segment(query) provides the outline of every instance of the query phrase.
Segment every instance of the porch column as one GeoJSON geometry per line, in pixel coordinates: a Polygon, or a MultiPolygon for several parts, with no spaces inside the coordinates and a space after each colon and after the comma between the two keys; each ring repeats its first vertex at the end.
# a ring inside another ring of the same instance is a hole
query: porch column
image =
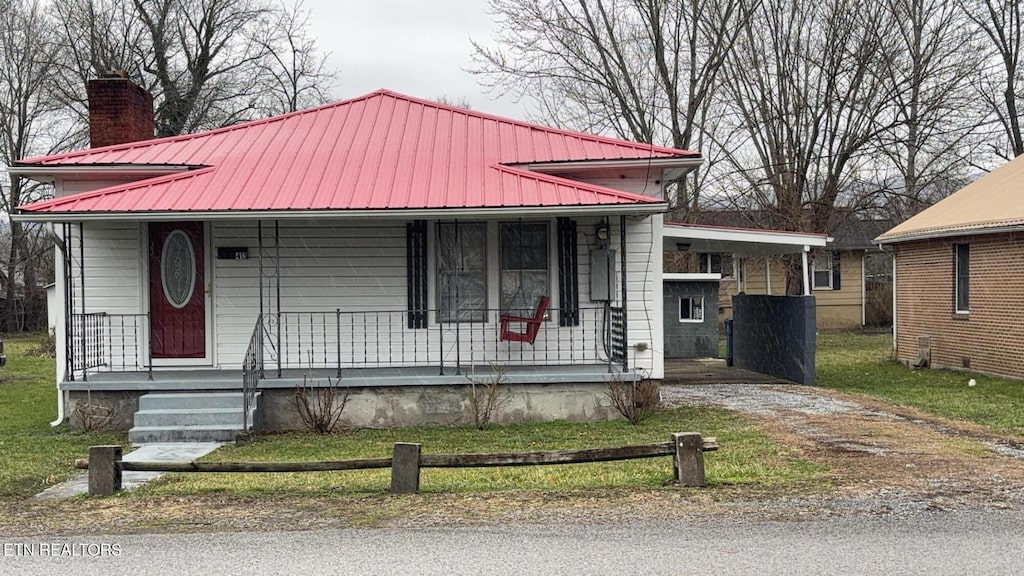
{"type": "Polygon", "coordinates": [[[808,264],[808,258],[809,246],[804,246],[804,249],[802,253],[802,261],[803,291],[804,289],[803,295],[808,296],[810,295],[810,286],[808,264]]]}
{"type": "Polygon", "coordinates": [[[771,287],[771,280],[770,257],[765,255],[765,262],[766,284],[766,294],[770,295],[772,294],[771,287]]]}

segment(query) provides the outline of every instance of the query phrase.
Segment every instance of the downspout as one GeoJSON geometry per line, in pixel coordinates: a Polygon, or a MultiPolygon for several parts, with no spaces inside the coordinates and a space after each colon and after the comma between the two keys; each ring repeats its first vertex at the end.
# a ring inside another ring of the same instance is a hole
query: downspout
{"type": "Polygon", "coordinates": [[[893,343],[892,342],[893,358],[898,360],[897,319],[897,256],[895,250],[887,250],[885,245],[879,243],[879,249],[884,253],[890,254],[892,265],[892,326],[891,330],[893,343]]]}
{"type": "MultiPolygon", "coordinates": [[[[60,387],[60,379],[55,378],[56,382],[57,410],[57,419],[49,423],[50,427],[55,427],[63,423],[66,417],[65,412],[65,401],[64,394],[60,387]]],[[[53,221],[48,224],[48,234],[56,247],[60,250],[65,261],[66,259],[66,250],[63,240],[56,232],[53,221]]],[[[63,330],[67,330],[66,324],[63,330]]],[[[67,290],[66,286],[62,289],[67,290]]],[[[68,352],[65,349],[65,354],[68,352]]],[[[56,334],[53,336],[56,338],[56,334]]]]}
{"type": "Polygon", "coordinates": [[[862,327],[866,326],[866,277],[865,273],[866,269],[865,262],[867,255],[867,250],[865,250],[860,260],[861,268],[861,323],[862,327]]]}

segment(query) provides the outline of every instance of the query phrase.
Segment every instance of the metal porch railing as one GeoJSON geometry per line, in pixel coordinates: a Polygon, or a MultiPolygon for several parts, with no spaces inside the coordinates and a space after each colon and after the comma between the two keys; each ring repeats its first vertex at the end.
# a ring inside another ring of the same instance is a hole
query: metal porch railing
{"type": "Polygon", "coordinates": [[[72,315],[69,332],[70,346],[67,351],[66,378],[72,381],[78,376],[87,382],[89,372],[115,372],[146,371],[150,380],[152,376],[152,365],[150,348],[151,334],[150,318],[148,314],[113,314],[99,312],[72,315]]]}
{"type": "Polygon", "coordinates": [[[574,325],[560,326],[560,309],[550,309],[534,343],[503,341],[500,337],[500,309],[479,310],[480,321],[440,321],[437,310],[424,311],[427,321],[420,324],[423,328],[411,328],[409,311],[345,311],[283,312],[264,315],[262,324],[264,335],[264,371],[278,373],[291,369],[332,369],[340,376],[344,369],[355,368],[436,367],[440,374],[457,373],[466,367],[496,365],[500,366],[599,364],[620,363],[625,354],[621,317],[611,309],[597,307],[575,309],[574,325]]]}

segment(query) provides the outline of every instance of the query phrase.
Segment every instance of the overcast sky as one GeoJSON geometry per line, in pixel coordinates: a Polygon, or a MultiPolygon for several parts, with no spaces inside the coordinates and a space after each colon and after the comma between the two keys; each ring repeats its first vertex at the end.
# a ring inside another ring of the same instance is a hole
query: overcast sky
{"type": "Polygon", "coordinates": [[[477,110],[521,119],[525,117],[525,106],[506,98],[497,99],[478,84],[474,76],[462,70],[471,63],[470,39],[490,43],[495,26],[490,16],[484,12],[486,1],[478,0],[304,0],[303,6],[312,13],[312,31],[324,51],[331,53],[330,62],[340,73],[341,81],[334,94],[339,99],[355,97],[382,87],[417,97],[435,99],[444,95],[455,101],[465,99],[477,110]]]}

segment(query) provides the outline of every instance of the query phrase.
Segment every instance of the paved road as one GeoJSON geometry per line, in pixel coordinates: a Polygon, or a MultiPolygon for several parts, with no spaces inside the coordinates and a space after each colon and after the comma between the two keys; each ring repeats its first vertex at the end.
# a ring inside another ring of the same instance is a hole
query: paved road
{"type": "Polygon", "coordinates": [[[734,520],[681,525],[651,524],[628,527],[543,526],[407,529],[358,529],[305,532],[151,535],[64,539],[58,538],[6,539],[0,536],[6,556],[0,556],[0,574],[9,575],[209,575],[213,574],[308,575],[346,574],[375,575],[507,574],[514,575],[617,574],[709,574],[724,576],[743,574],[828,575],[1024,575],[1024,511],[973,511],[969,512],[932,512],[895,516],[780,523],[747,523],[734,520]],[[66,544],[83,554],[75,557],[12,557],[12,547],[66,544]],[[120,554],[88,558],[106,545],[120,554]]]}

